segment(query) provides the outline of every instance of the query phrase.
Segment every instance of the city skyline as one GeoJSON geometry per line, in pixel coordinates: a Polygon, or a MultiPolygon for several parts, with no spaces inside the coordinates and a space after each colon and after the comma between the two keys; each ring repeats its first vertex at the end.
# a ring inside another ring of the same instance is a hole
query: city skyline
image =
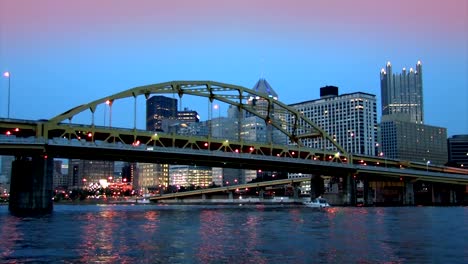
{"type": "MultiPolygon", "coordinates": [[[[176,80],[210,80],[241,85],[251,89],[261,76],[270,83],[284,103],[290,104],[319,98],[319,88],[328,85],[338,86],[343,93],[362,92],[375,94],[380,105],[380,71],[390,60],[395,72],[412,67],[419,59],[424,67],[423,85],[425,124],[448,128],[448,135],[468,133],[468,47],[468,5],[466,1],[451,0],[438,3],[396,1],[391,7],[368,0],[361,0],[350,3],[335,0],[320,4],[307,1],[293,1],[286,4],[281,1],[241,1],[222,3],[207,0],[198,1],[196,5],[189,1],[160,2],[141,1],[136,4],[124,1],[110,1],[70,3],[49,0],[38,3],[27,1],[1,1],[0,6],[0,72],[9,71],[11,84],[11,118],[48,119],[78,105],[137,86],[176,80]]],[[[0,117],[7,117],[7,95],[8,81],[3,75],[0,84],[0,117]]],[[[195,107],[189,104],[181,106],[196,110],[206,110],[205,106],[195,107]]],[[[138,122],[144,124],[144,112],[140,111],[138,122]]],[[[114,113],[113,124],[117,122],[118,113],[114,113]]]]}

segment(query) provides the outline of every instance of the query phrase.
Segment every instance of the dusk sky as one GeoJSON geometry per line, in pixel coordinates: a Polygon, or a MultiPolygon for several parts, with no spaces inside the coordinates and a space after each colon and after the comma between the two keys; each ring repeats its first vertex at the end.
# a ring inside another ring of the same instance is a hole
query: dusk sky
{"type": "MultiPolygon", "coordinates": [[[[11,71],[11,104],[10,117],[29,119],[49,119],[73,107],[137,86],[177,80],[209,80],[239,85],[251,88],[262,75],[278,93],[280,101],[289,104],[319,98],[319,88],[326,85],[339,86],[340,93],[363,92],[375,94],[380,110],[380,70],[390,60],[396,73],[415,66],[418,60],[422,61],[425,124],[448,128],[448,136],[456,134],[468,134],[468,0],[429,1],[425,0],[402,1],[347,0],[259,0],[222,1],[218,0],[131,1],[127,0],[72,1],[54,0],[0,0],[0,72],[11,71]]],[[[7,117],[8,79],[2,76],[0,80],[0,117],[7,117]]],[[[183,102],[184,107],[205,112],[206,107],[197,102],[183,102]]],[[[131,120],[133,113],[115,113],[114,119],[131,120]]],[[[137,123],[144,124],[144,111],[137,123]]],[[[133,120],[126,126],[131,128],[133,120]]]]}

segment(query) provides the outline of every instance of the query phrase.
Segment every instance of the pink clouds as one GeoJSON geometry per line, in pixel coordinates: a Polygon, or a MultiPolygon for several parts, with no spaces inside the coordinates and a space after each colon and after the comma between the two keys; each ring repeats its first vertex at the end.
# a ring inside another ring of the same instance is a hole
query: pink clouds
{"type": "Polygon", "coordinates": [[[345,1],[337,0],[320,1],[294,0],[290,1],[268,0],[249,1],[245,0],[233,1],[202,0],[196,1],[181,0],[177,1],[126,1],[122,0],[80,1],[30,1],[21,0],[17,1],[2,1],[0,6],[3,10],[1,21],[9,26],[13,32],[32,31],[54,32],[108,30],[113,27],[137,30],[141,27],[148,29],[176,30],[193,29],[202,30],[206,27],[212,29],[226,27],[230,30],[250,30],[246,26],[268,31],[283,30],[305,31],[323,29],[363,31],[369,30],[398,31],[406,35],[417,30],[459,32],[467,29],[467,2],[462,0],[434,1],[428,2],[423,0],[386,2],[370,0],[345,1]]]}

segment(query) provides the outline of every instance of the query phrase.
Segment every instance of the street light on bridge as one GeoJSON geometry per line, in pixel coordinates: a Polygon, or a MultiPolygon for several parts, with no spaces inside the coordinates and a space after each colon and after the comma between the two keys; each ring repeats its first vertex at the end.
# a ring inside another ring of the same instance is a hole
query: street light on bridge
{"type": "MultiPolygon", "coordinates": [[[[111,100],[106,100],[105,104],[109,106],[109,127],[112,127],[111,123],[112,121],[112,105],[113,101],[111,100]]],[[[104,124],[105,126],[105,121],[104,124]]]]}
{"type": "Polygon", "coordinates": [[[8,78],[8,107],[7,118],[10,118],[10,99],[11,83],[11,73],[8,71],[7,71],[3,73],[3,76],[7,78],[8,78]]]}
{"type": "Polygon", "coordinates": [[[429,159],[426,163],[426,171],[428,171],[428,167],[431,162],[430,161],[429,159]]]}

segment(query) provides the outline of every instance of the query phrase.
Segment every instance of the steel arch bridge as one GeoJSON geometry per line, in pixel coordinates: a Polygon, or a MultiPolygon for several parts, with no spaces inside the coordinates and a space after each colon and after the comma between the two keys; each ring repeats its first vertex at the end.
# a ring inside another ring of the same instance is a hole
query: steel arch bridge
{"type": "MultiPolygon", "coordinates": [[[[147,99],[156,94],[177,94],[181,100],[184,95],[208,98],[210,104],[215,100],[237,107],[238,111],[248,112],[264,121],[266,125],[276,129],[286,136],[296,146],[290,146],[302,150],[307,149],[307,158],[318,157],[324,160],[326,155],[330,161],[351,159],[348,153],[325,131],[297,110],[279,101],[270,95],[240,86],[212,81],[173,81],[136,87],[75,107],[43,123],[42,132],[45,138],[61,137],[71,140],[76,139],[81,140],[110,142],[128,144],[142,144],[158,146],[174,146],[176,141],[182,141],[183,147],[188,147],[202,149],[207,143],[216,147],[210,147],[211,150],[230,149],[234,152],[234,145],[242,152],[245,146],[254,144],[247,144],[239,137],[239,142],[217,142],[213,139],[204,140],[193,137],[185,137],[178,135],[167,136],[162,133],[155,133],[150,131],[136,130],[136,121],[137,97],[143,96],[147,99]],[[118,99],[134,98],[134,129],[112,128],[96,126],[94,114],[99,105],[114,104],[118,99]],[[82,127],[72,124],[72,119],[80,113],[91,111],[92,119],[89,127],[82,127]],[[319,138],[326,142],[327,148],[313,150],[305,146],[304,139],[319,138]],[[260,100],[264,103],[262,105],[251,102],[260,100]]],[[[273,151],[262,151],[260,146],[268,143],[258,143],[255,152],[270,152],[266,155],[273,155],[273,151]]],[[[282,151],[280,155],[294,156],[288,151],[282,151]]],[[[276,146],[284,149],[289,147],[287,146],[276,146]]]]}

